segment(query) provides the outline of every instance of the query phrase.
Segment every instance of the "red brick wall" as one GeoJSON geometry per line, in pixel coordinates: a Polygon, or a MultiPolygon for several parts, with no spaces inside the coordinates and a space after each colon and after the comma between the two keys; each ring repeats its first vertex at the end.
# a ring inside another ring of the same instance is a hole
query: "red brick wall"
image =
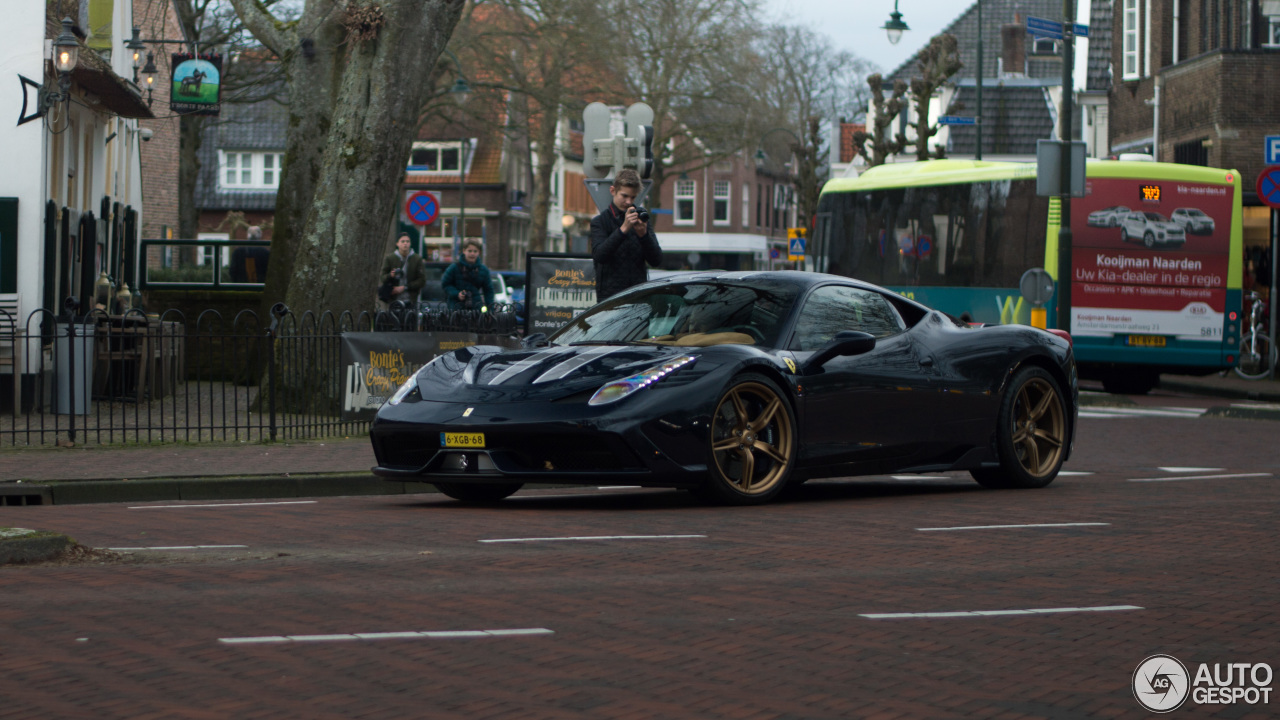
{"type": "MultiPolygon", "coordinates": [[[[153,53],[158,70],[152,90],[152,111],[158,118],[140,121],[141,127],[152,130],[153,138],[141,145],[142,185],[143,202],[141,234],[143,238],[161,238],[163,225],[172,228],[176,238],[179,217],[177,187],[179,141],[179,122],[177,116],[170,116],[169,105],[171,72],[170,53],[177,45],[147,45],[153,53]]],[[[158,3],[153,0],[133,0],[134,24],[140,27],[144,39],[180,39],[181,32],[168,3],[158,3]]],[[[139,83],[146,98],[145,76],[139,74],[139,83]]]]}

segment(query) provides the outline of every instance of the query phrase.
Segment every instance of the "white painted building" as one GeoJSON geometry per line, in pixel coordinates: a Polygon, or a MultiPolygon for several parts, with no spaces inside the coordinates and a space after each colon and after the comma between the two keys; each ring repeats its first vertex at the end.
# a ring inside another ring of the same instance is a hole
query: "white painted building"
{"type": "MultiPolygon", "coordinates": [[[[140,146],[143,141],[136,118],[154,117],[130,77],[134,76],[132,56],[123,45],[130,37],[133,19],[130,0],[55,0],[48,2],[5,2],[4,39],[0,50],[0,156],[5,162],[0,178],[0,311],[0,346],[14,329],[22,331],[32,313],[42,308],[60,312],[66,297],[82,298],[82,313],[91,308],[95,284],[104,272],[119,286],[123,282],[136,283],[137,241],[142,205],[140,146]],[[62,17],[71,17],[80,58],[69,74],[68,99],[50,104],[41,114],[42,91],[59,91],[59,76],[51,59],[55,41],[63,30],[62,17]]],[[[14,363],[0,364],[0,375],[13,372],[14,363]]],[[[39,343],[22,343],[33,355],[39,351],[39,343]]],[[[18,366],[32,367],[34,356],[18,366]]]]}

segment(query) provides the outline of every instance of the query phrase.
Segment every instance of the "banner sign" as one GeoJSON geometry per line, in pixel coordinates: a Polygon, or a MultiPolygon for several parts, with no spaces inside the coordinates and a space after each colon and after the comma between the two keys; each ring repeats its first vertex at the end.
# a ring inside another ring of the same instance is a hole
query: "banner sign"
{"type": "Polygon", "coordinates": [[[172,53],[172,61],[171,110],[178,114],[218,115],[220,111],[220,98],[222,57],[217,54],[172,53]]]}
{"type": "Polygon", "coordinates": [[[545,253],[528,253],[526,257],[526,274],[527,284],[526,297],[527,319],[526,334],[543,333],[550,335],[588,308],[596,304],[594,267],[591,255],[545,253]]]}
{"type": "Polygon", "coordinates": [[[1233,195],[1233,187],[1171,180],[1089,179],[1085,196],[1072,202],[1072,335],[1104,337],[1119,333],[1156,334],[1191,340],[1221,339],[1225,314],[1233,195]]]}
{"type": "Polygon", "coordinates": [[[521,345],[516,337],[462,332],[344,332],[342,336],[340,361],[345,373],[343,395],[342,420],[370,420],[379,408],[406,381],[423,366],[439,356],[460,348],[478,345],[495,345],[507,348],[517,348],[521,345]]]}

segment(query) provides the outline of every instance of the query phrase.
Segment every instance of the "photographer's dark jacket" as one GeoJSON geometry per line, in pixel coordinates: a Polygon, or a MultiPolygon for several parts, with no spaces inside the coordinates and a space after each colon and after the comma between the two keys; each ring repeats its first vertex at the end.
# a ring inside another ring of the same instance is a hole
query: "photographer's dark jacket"
{"type": "Polygon", "coordinates": [[[411,251],[407,258],[401,257],[398,252],[393,251],[383,259],[379,281],[384,285],[391,281],[391,271],[396,268],[405,270],[404,278],[397,282],[393,282],[392,285],[406,285],[406,291],[393,300],[401,300],[416,302],[420,291],[424,287],[426,280],[425,266],[422,257],[411,251]]]}
{"type": "Polygon", "coordinates": [[[483,307],[494,308],[494,296],[489,269],[483,263],[469,263],[460,258],[446,269],[441,279],[450,310],[465,309],[479,310],[483,307]],[[459,300],[458,295],[460,291],[467,291],[470,295],[468,301],[459,300]],[[483,303],[479,302],[483,298],[483,303]]]}
{"type": "Polygon", "coordinates": [[[596,302],[602,301],[615,294],[647,280],[646,263],[657,268],[662,264],[663,254],[650,221],[646,236],[638,237],[633,231],[623,234],[620,230],[624,217],[611,202],[608,208],[591,220],[590,241],[596,280],[596,302]]]}

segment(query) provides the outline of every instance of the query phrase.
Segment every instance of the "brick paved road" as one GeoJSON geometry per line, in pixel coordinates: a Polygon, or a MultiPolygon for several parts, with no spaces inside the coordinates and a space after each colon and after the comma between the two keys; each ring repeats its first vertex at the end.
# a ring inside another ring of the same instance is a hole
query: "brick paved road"
{"type": "MultiPolygon", "coordinates": [[[[1142,658],[1168,652],[1186,663],[1280,662],[1276,558],[1279,551],[1274,423],[1216,419],[1085,419],[1072,472],[1044,491],[990,492],[960,476],[902,481],[885,478],[813,483],[794,502],[754,509],[704,508],[675,491],[560,489],[521,493],[499,508],[475,510],[434,495],[318,499],[315,503],[169,508],[174,503],[0,508],[0,525],[57,528],[93,546],[248,545],[243,549],[170,551],[143,565],[0,567],[0,718],[947,718],[1144,718],[1128,687],[1142,658]],[[227,645],[221,637],[547,628],[555,634],[473,638],[358,639],[227,645]],[[1141,610],[1004,616],[874,620],[861,614],[1123,606],[1141,610]],[[482,544],[484,539],[691,534],[707,537],[482,544]],[[921,532],[925,528],[1029,523],[1108,523],[1070,527],[921,532]],[[1156,482],[1130,480],[1246,473],[1269,475],[1156,482]]],[[[1207,707],[1188,704],[1167,717],[1272,718],[1270,706],[1207,707]]]]}

